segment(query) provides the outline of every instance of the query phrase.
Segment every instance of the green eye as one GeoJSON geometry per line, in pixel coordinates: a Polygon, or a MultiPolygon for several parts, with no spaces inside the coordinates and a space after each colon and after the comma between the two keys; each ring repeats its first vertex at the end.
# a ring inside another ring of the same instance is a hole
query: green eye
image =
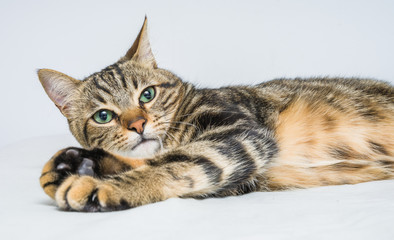
{"type": "Polygon", "coordinates": [[[153,87],[149,87],[145,89],[144,89],[141,95],[139,100],[141,101],[139,102],[145,103],[150,102],[155,96],[155,89],[153,87]]]}
{"type": "Polygon", "coordinates": [[[113,113],[111,111],[107,110],[100,110],[93,115],[93,119],[98,123],[102,124],[110,122],[113,118],[113,113]]]}

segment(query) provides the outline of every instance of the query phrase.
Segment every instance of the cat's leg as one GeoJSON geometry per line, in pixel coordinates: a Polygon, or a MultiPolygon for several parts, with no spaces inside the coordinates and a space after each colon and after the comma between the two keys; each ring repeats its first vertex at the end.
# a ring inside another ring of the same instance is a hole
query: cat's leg
{"type": "Polygon", "coordinates": [[[244,134],[241,139],[227,139],[223,142],[203,141],[196,142],[183,146],[152,159],[147,159],[145,166],[116,175],[108,176],[100,179],[90,176],[73,175],[67,178],[57,191],[55,197],[57,203],[61,209],[81,211],[109,211],[134,207],[163,200],[174,197],[190,197],[203,198],[209,196],[223,196],[239,194],[261,189],[258,181],[263,172],[263,165],[276,154],[276,146],[272,140],[254,142],[256,135],[248,140],[244,134]]]}
{"type": "Polygon", "coordinates": [[[60,208],[66,210],[87,211],[91,212],[120,210],[160,201],[174,197],[180,197],[188,195],[192,196],[192,192],[197,190],[199,195],[213,193],[215,192],[217,183],[213,183],[209,179],[213,179],[218,180],[221,170],[211,167],[212,172],[204,172],[203,168],[190,163],[181,163],[165,164],[161,166],[146,166],[104,179],[100,179],[89,176],[72,175],[66,179],[56,192],[55,199],[60,208]]]}
{"type": "Polygon", "coordinates": [[[41,186],[48,195],[53,198],[55,197],[55,193],[57,189],[67,177],[73,174],[92,176],[92,177],[101,178],[108,175],[120,173],[139,166],[143,164],[142,160],[125,158],[111,154],[99,149],[89,150],[71,147],[59,151],[47,162],[42,171],[42,174],[40,178],[40,182],[41,186]]]}

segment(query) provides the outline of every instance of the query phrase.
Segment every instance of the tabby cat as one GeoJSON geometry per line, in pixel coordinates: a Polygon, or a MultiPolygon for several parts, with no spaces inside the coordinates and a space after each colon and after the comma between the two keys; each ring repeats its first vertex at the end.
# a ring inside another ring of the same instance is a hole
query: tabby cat
{"type": "Polygon", "coordinates": [[[61,209],[79,211],[110,211],[130,208],[175,197],[207,198],[237,195],[255,191],[269,191],[339,184],[353,184],[368,181],[394,178],[394,87],[387,83],[368,79],[317,78],[309,79],[280,79],[262,83],[255,86],[238,86],[215,89],[198,89],[166,70],[158,68],[151,50],[147,34],[147,23],[146,19],[134,43],[125,56],[115,63],[81,81],[75,79],[54,70],[42,69],[38,71],[39,78],[47,94],[67,119],[71,131],[83,148],[70,147],[59,151],[44,166],[40,180],[43,189],[57,204],[61,209]]]}

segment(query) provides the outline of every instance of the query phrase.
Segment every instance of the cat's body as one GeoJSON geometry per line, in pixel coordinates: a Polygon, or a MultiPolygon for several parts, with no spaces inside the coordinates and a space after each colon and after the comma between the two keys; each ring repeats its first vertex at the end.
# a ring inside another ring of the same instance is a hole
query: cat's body
{"type": "Polygon", "coordinates": [[[59,151],[45,166],[40,180],[45,192],[57,201],[61,208],[82,211],[99,211],[123,209],[163,200],[173,197],[202,197],[236,195],[252,191],[273,190],[353,183],[394,178],[394,88],[387,83],[373,80],[355,79],[313,79],[275,80],[254,86],[238,86],[215,89],[197,89],[166,70],[157,68],[147,40],[145,23],[136,41],[125,57],[103,70],[90,76],[81,82],[52,70],[39,70],[39,77],[48,95],[68,119],[71,131],[85,149],[70,148],[59,151]]]}
{"type": "MultiPolygon", "coordinates": [[[[187,107],[180,115],[187,115],[194,111],[194,118],[178,117],[177,121],[187,121],[205,129],[209,126],[214,126],[216,135],[208,138],[212,140],[220,139],[231,146],[231,140],[227,139],[229,133],[253,135],[260,141],[273,137],[274,144],[268,147],[271,151],[256,149],[262,153],[276,153],[264,159],[260,158],[260,173],[265,181],[261,188],[271,190],[293,187],[307,187],[350,183],[389,178],[393,177],[394,145],[394,94],[393,87],[378,81],[362,79],[314,78],[316,79],[285,79],[275,80],[255,86],[239,86],[216,89],[197,90],[195,101],[200,101],[201,110],[193,105],[187,107]],[[254,131],[267,131],[264,137],[255,135],[254,131]],[[218,127],[225,128],[219,132],[218,127]],[[207,106],[212,112],[206,111],[207,106]]],[[[206,136],[190,126],[184,126],[185,131],[173,131],[173,136],[190,136],[182,139],[192,141],[206,136]]],[[[246,145],[245,141],[239,141],[246,145]]]]}

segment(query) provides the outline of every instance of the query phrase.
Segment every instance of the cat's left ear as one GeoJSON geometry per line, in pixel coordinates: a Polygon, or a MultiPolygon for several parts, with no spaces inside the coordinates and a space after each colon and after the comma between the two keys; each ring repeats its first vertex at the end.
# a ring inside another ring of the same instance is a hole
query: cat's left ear
{"type": "Polygon", "coordinates": [[[147,29],[147,18],[145,15],[145,19],[142,27],[136,39],[131,47],[128,51],[123,59],[129,60],[133,60],[142,64],[147,65],[153,68],[157,68],[157,65],[153,54],[151,48],[148,36],[147,29]]]}
{"type": "Polygon", "coordinates": [[[40,81],[45,91],[49,97],[55,104],[57,106],[64,116],[69,117],[70,103],[72,98],[74,94],[78,91],[78,87],[81,82],[75,79],[57,71],[48,69],[41,69],[37,72],[40,81]]]}

